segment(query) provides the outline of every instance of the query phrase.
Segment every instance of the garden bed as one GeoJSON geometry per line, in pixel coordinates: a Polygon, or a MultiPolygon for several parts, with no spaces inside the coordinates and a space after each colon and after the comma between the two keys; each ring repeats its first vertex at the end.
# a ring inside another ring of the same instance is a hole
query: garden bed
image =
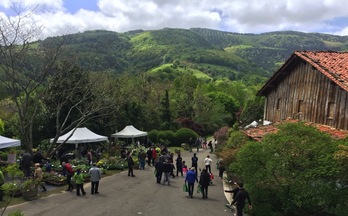
{"type": "Polygon", "coordinates": [[[57,186],[63,186],[67,183],[64,181],[53,181],[47,180],[44,182],[48,185],[57,186]]]}

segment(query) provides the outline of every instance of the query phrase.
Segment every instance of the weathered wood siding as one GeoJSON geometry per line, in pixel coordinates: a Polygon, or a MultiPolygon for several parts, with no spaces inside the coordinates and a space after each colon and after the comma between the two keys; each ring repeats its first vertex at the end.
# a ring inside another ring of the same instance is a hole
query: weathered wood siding
{"type": "Polygon", "coordinates": [[[331,126],[335,128],[347,130],[348,128],[348,93],[334,83],[328,78],[306,62],[298,63],[291,71],[286,71],[284,78],[279,82],[267,96],[265,107],[265,120],[276,122],[283,120],[289,117],[295,119],[327,125],[331,126]]]}

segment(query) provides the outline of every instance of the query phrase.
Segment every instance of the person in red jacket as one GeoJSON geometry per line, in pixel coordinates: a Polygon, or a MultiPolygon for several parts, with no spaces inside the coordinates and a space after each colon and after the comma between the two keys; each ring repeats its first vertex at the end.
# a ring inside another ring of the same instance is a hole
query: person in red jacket
{"type": "Polygon", "coordinates": [[[157,152],[155,147],[153,147],[152,152],[152,165],[155,166],[155,164],[157,157],[157,152]]]}
{"type": "Polygon", "coordinates": [[[69,162],[65,163],[67,162],[63,162],[62,165],[66,171],[66,182],[68,185],[68,189],[65,191],[73,191],[74,188],[71,182],[71,179],[74,174],[74,172],[72,168],[72,167],[69,162]]]}

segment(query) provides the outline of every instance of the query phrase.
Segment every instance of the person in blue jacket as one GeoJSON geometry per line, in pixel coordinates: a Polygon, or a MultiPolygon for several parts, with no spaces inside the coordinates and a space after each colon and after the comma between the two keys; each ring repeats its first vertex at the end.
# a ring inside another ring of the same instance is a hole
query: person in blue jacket
{"type": "Polygon", "coordinates": [[[187,182],[188,186],[188,192],[190,197],[193,198],[194,186],[195,182],[199,183],[198,182],[198,180],[197,175],[195,171],[195,168],[193,167],[192,166],[186,175],[185,180],[185,185],[187,182]]]}

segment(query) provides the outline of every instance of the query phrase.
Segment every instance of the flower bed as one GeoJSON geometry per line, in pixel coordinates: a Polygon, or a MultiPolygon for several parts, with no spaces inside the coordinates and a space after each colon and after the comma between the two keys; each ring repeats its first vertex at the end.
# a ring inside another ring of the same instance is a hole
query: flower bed
{"type": "Polygon", "coordinates": [[[66,184],[66,177],[60,174],[56,173],[44,173],[43,177],[43,181],[47,184],[57,186],[62,186],[66,184]]]}

